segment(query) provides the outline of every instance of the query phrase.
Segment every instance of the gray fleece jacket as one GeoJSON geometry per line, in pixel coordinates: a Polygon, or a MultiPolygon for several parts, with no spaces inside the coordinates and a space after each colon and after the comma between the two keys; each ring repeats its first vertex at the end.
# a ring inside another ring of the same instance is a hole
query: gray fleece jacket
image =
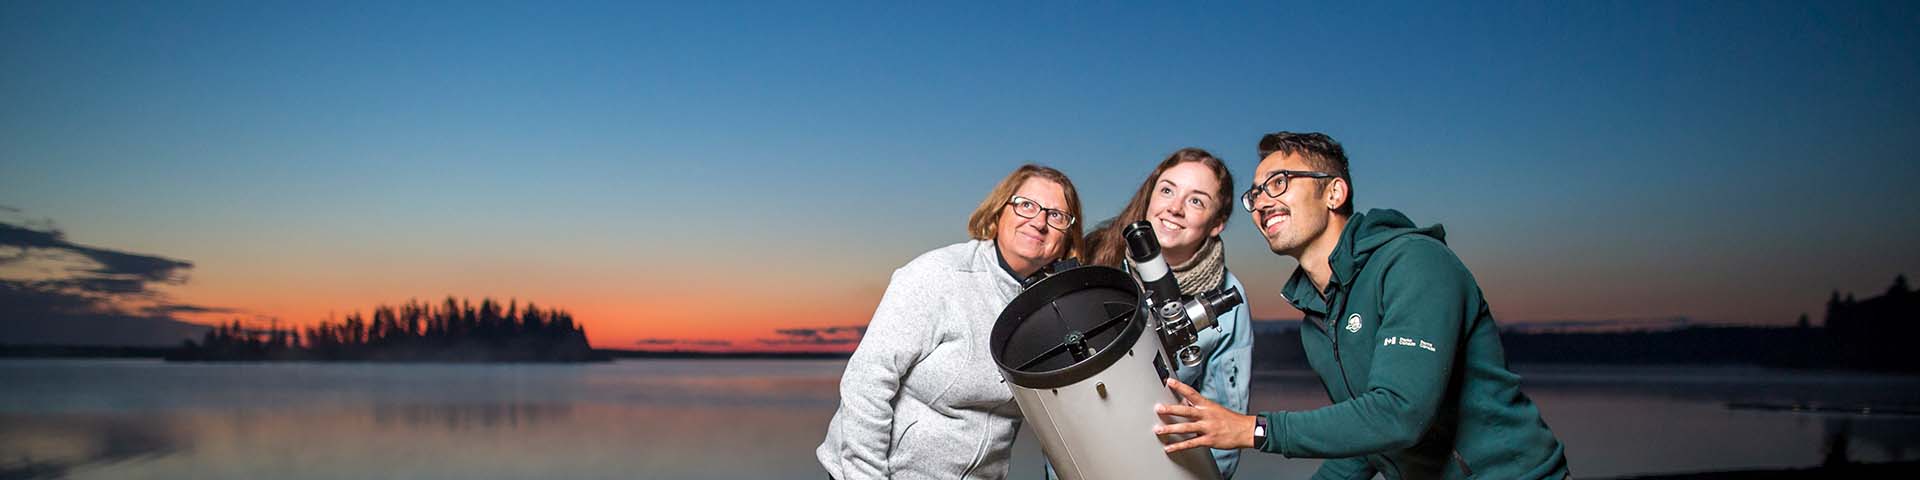
{"type": "Polygon", "coordinates": [[[991,357],[987,343],[995,318],[1022,289],[1000,265],[995,242],[974,240],[937,249],[922,255],[896,270],[859,346],[850,358],[840,384],[840,404],[815,455],[829,474],[840,480],[877,479],[1000,479],[1006,476],[1012,445],[1023,418],[991,357]]]}

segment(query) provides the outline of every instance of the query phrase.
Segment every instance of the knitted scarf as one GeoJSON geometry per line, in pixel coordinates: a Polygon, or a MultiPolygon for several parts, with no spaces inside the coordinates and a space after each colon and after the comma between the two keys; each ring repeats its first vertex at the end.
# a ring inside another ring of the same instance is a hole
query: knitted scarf
{"type": "Polygon", "coordinates": [[[1224,249],[1217,237],[1209,237],[1189,260],[1183,264],[1171,266],[1184,295],[1195,295],[1217,288],[1224,280],[1224,249]]]}

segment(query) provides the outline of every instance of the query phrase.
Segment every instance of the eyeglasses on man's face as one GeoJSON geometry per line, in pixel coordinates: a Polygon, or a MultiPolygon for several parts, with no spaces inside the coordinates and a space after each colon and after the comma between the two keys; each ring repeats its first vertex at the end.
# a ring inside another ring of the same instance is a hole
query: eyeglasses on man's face
{"type": "Polygon", "coordinates": [[[1076,220],[1074,216],[1062,210],[1043,207],[1038,202],[1015,194],[1008,202],[1013,208],[1014,213],[1021,217],[1031,219],[1045,213],[1045,223],[1054,228],[1064,231],[1073,225],[1076,220]]]}
{"type": "Polygon", "coordinates": [[[1243,208],[1250,212],[1254,212],[1254,203],[1257,194],[1263,194],[1270,198],[1277,198],[1285,193],[1292,178],[1307,178],[1320,179],[1335,178],[1335,175],[1321,172],[1284,170],[1279,170],[1271,173],[1262,181],[1256,184],[1244,193],[1241,197],[1243,208]]]}

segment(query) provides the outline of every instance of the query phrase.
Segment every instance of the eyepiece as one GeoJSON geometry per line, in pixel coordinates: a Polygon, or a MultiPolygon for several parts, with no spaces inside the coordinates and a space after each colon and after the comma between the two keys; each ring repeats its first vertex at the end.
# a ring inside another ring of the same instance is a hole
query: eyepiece
{"type": "Polygon", "coordinates": [[[1129,259],[1137,263],[1143,263],[1161,255],[1161,250],[1150,223],[1146,221],[1139,221],[1128,225],[1123,231],[1123,236],[1127,242],[1129,259]]]}
{"type": "Polygon", "coordinates": [[[1217,314],[1244,304],[1244,297],[1238,288],[1223,288],[1209,292],[1203,293],[1201,300],[1205,302],[1209,311],[1217,314]]]}

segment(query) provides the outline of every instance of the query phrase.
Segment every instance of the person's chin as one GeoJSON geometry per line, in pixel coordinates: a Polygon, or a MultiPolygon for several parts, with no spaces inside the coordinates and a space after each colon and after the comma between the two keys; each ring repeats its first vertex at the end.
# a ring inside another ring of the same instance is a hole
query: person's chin
{"type": "Polygon", "coordinates": [[[1279,239],[1268,237],[1266,239],[1270,249],[1275,253],[1284,254],[1284,252],[1290,248],[1286,241],[1279,239]]]}
{"type": "Polygon", "coordinates": [[[1162,241],[1162,250],[1181,250],[1195,248],[1198,244],[1199,239],[1195,238],[1171,237],[1164,237],[1167,241],[1162,241]]]}
{"type": "Polygon", "coordinates": [[[1022,259],[1035,262],[1042,257],[1044,253],[1044,249],[1038,245],[1028,244],[1023,242],[1014,245],[1009,249],[1009,253],[1022,259]]]}

